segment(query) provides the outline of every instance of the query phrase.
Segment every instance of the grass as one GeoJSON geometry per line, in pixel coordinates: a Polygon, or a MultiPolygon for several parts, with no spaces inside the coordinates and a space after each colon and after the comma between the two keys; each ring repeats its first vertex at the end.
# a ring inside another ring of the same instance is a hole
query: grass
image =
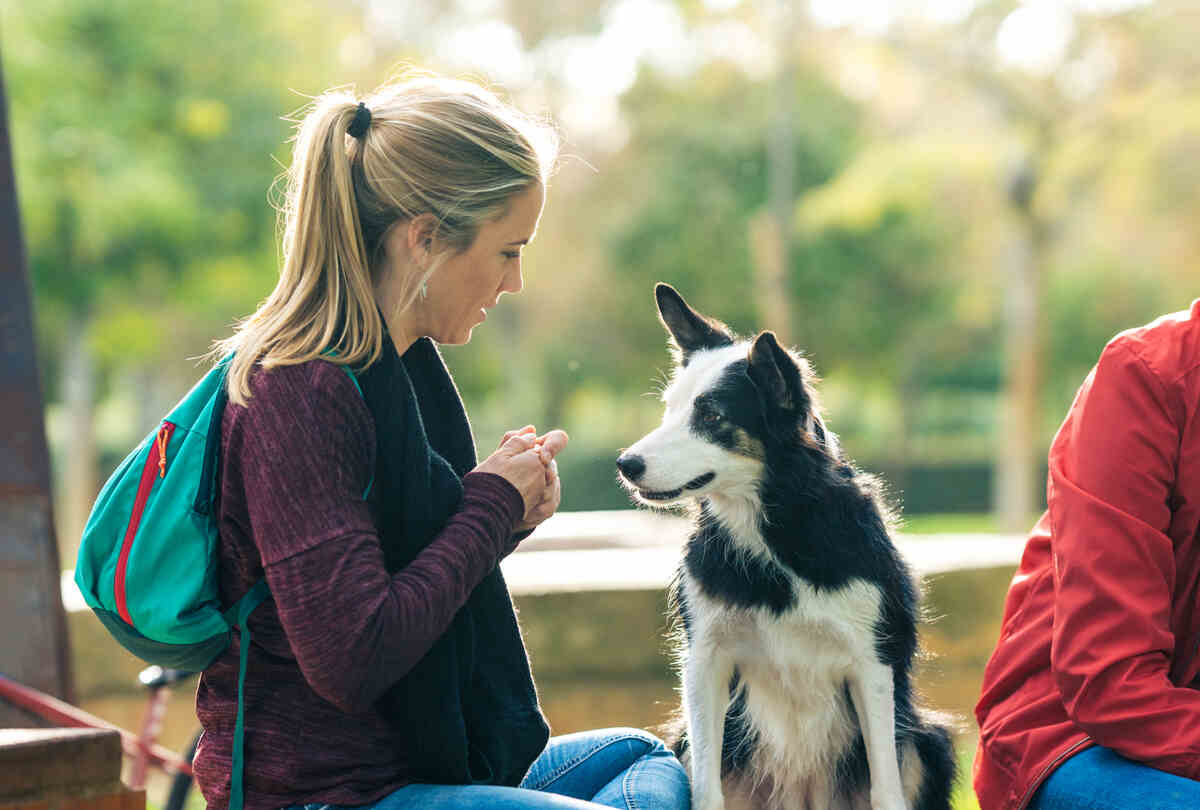
{"type": "Polygon", "coordinates": [[[951,810],[980,810],[980,805],[971,785],[972,767],[975,750],[973,745],[968,746],[960,742],[958,749],[958,770],[959,774],[951,800],[951,810]]]}
{"type": "MultiPolygon", "coordinates": [[[[904,515],[899,531],[909,534],[954,534],[1001,533],[995,514],[987,513],[924,513],[926,514],[904,515]]],[[[1040,514],[1031,516],[1024,524],[1030,529],[1036,522],[1040,514]]]]}

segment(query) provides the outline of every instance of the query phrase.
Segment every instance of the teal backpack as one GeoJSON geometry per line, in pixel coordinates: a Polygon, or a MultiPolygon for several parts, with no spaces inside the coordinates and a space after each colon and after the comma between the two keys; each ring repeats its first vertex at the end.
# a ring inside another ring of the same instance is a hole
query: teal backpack
{"type": "MultiPolygon", "coordinates": [[[[117,641],[146,663],[193,671],[203,670],[228,647],[234,626],[241,634],[238,698],[231,781],[230,810],[241,810],[243,802],[243,689],[251,636],[245,620],[269,594],[264,580],[259,582],[226,612],[220,608],[217,580],[218,532],[215,506],[222,417],[227,399],[225,383],[230,354],[199,380],[153,431],[124,459],[102,488],[83,531],[74,578],[86,602],[117,641]]],[[[358,382],[350,368],[342,366],[361,393],[358,382]]]]}

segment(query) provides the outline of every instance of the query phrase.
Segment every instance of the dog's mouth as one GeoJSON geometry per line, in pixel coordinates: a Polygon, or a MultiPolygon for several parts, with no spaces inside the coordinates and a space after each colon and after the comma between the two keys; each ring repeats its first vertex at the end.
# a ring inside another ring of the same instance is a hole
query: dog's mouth
{"type": "Polygon", "coordinates": [[[637,493],[642,497],[648,500],[661,501],[673,500],[681,496],[685,490],[695,490],[701,488],[715,479],[715,472],[708,472],[686,483],[683,487],[667,491],[652,491],[638,488],[637,493]]]}

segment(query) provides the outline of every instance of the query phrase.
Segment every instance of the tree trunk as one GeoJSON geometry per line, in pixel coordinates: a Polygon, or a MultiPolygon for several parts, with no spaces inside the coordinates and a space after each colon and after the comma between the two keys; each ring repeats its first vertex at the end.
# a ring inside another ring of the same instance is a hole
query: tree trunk
{"type": "Polygon", "coordinates": [[[1024,227],[1013,252],[1005,286],[1005,344],[1007,377],[1002,399],[1003,403],[996,472],[995,505],[998,524],[1002,531],[1016,533],[1026,532],[1035,511],[1038,463],[1040,352],[1041,243],[1036,220],[1028,215],[1023,219],[1024,227]]]}
{"type": "MultiPolygon", "coordinates": [[[[74,699],[65,616],[60,596],[60,571],[50,493],[49,456],[45,436],[41,387],[38,372],[29,286],[11,158],[3,81],[0,75],[0,413],[5,427],[0,432],[0,672],[25,684],[68,700],[74,699]]],[[[0,727],[32,724],[32,719],[0,702],[0,727]]]]}
{"type": "Polygon", "coordinates": [[[788,281],[791,253],[791,237],[795,212],[795,57],[797,30],[796,13],[789,0],[767,0],[767,19],[774,30],[777,65],[773,85],[774,100],[768,131],[767,164],[768,207],[766,216],[751,225],[751,240],[757,270],[756,287],[759,311],[763,327],[774,331],[785,345],[794,340],[788,281]]]}

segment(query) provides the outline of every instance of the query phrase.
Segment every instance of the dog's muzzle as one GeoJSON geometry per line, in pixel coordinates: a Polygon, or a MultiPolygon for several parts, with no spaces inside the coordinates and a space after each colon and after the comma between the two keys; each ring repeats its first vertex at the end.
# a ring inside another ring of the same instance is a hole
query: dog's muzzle
{"type": "Polygon", "coordinates": [[[685,490],[694,490],[699,489],[715,479],[715,473],[708,472],[686,483],[683,487],[668,491],[656,492],[638,488],[638,495],[649,500],[658,500],[665,501],[672,500],[681,496],[685,490]]]}

